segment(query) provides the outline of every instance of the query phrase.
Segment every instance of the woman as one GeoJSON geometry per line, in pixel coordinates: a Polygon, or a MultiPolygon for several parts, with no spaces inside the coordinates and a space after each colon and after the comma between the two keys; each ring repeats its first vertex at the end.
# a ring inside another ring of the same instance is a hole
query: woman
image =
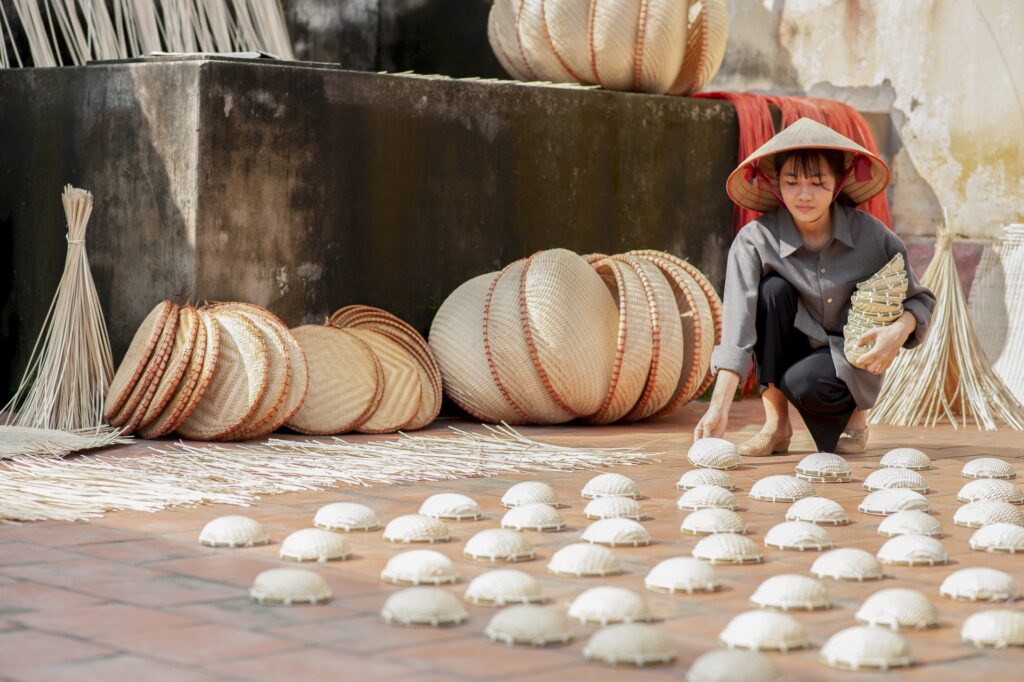
{"type": "Polygon", "coordinates": [[[864,452],[868,440],[867,411],[877,400],[884,373],[902,347],[911,348],[924,342],[936,298],[910,270],[904,243],[874,217],[855,208],[886,188],[890,171],[883,161],[859,145],[822,124],[803,117],[758,149],[729,176],[726,189],[732,201],[765,214],[741,229],[730,249],[725,286],[722,341],[714,350],[711,369],[718,375],[710,405],[695,429],[694,438],[723,436],[735,390],[754,360],[765,411],[765,422],[759,433],[738,448],[743,456],[765,456],[788,451],[793,431],[788,408],[791,402],[803,418],[819,451],[852,454],[864,452]],[[862,345],[873,345],[855,367],[844,357],[843,328],[855,286],[877,272],[897,253],[903,254],[909,280],[903,315],[889,326],[873,328],[857,341],[862,345]]]}

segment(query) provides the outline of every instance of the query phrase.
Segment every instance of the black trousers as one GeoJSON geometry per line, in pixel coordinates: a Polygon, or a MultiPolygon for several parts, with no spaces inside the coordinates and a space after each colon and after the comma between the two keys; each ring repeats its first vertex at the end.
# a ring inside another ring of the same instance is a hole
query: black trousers
{"type": "Polygon", "coordinates": [[[757,340],[754,347],[756,372],[761,390],[766,390],[773,383],[797,409],[809,430],[819,451],[832,453],[856,405],[846,383],[838,378],[829,346],[812,349],[808,337],[794,326],[797,311],[798,293],[783,277],[773,274],[761,278],[756,316],[757,340]]]}

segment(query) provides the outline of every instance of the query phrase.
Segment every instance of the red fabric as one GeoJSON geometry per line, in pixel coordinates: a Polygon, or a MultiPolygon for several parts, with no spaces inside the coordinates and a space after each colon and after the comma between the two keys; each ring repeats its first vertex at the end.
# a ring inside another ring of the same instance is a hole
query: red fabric
{"type": "MultiPolygon", "coordinates": [[[[877,145],[865,120],[855,109],[844,103],[833,100],[806,97],[765,95],[721,91],[717,92],[697,93],[694,97],[727,100],[735,106],[739,120],[740,138],[737,163],[741,162],[776,134],[769,106],[774,105],[780,110],[782,117],[782,129],[804,116],[826,125],[878,155],[877,145]]],[[[883,191],[858,208],[870,213],[892,229],[892,220],[886,195],[883,191]]],[[[734,233],[758,216],[759,212],[737,206],[734,210],[734,233]]],[[[859,158],[852,169],[856,178],[862,181],[869,170],[867,160],[859,158]]]]}
{"type": "MultiPolygon", "coordinates": [[[[695,94],[694,97],[726,100],[734,105],[739,122],[740,134],[737,164],[741,162],[776,134],[769,106],[775,105],[781,112],[782,129],[804,116],[828,126],[877,155],[878,149],[869,127],[861,114],[845,103],[832,100],[805,97],[766,95],[720,91],[695,94]]],[[[885,191],[881,192],[859,208],[873,215],[892,230],[892,219],[885,191]]],[[[734,233],[759,216],[759,212],[736,205],[734,209],[734,233]]],[[[842,179],[844,183],[852,172],[859,182],[866,179],[871,167],[867,158],[859,156],[842,179]]],[[[745,395],[754,391],[758,383],[752,367],[740,391],[745,395]]],[[[761,181],[761,173],[750,170],[748,180],[756,177],[761,181]]]]}

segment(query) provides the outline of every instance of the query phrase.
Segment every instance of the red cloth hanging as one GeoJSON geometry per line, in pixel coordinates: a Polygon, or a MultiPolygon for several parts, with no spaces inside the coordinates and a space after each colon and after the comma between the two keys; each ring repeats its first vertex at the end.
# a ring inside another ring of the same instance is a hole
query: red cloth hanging
{"type": "MultiPolygon", "coordinates": [[[[877,155],[878,151],[876,142],[863,116],[847,104],[833,100],[806,97],[752,94],[722,91],[699,93],[693,97],[726,100],[733,104],[736,110],[739,123],[739,135],[738,164],[776,134],[770,106],[775,105],[781,112],[782,129],[804,116],[828,126],[877,155]]],[[[879,219],[892,230],[892,220],[886,193],[882,192],[858,207],[879,219]]],[[[734,234],[762,213],[736,205],[734,209],[734,234]]],[[[743,395],[751,394],[757,387],[756,374],[752,366],[740,390],[743,395]]]]}

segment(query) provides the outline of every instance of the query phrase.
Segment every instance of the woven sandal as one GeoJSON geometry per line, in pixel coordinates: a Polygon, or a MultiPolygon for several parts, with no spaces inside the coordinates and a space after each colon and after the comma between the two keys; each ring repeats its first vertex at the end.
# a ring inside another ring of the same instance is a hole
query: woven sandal
{"type": "Polygon", "coordinates": [[[741,456],[754,457],[762,457],[788,452],[791,442],[791,436],[773,433],[759,432],[749,440],[738,446],[737,450],[741,456]]]}

